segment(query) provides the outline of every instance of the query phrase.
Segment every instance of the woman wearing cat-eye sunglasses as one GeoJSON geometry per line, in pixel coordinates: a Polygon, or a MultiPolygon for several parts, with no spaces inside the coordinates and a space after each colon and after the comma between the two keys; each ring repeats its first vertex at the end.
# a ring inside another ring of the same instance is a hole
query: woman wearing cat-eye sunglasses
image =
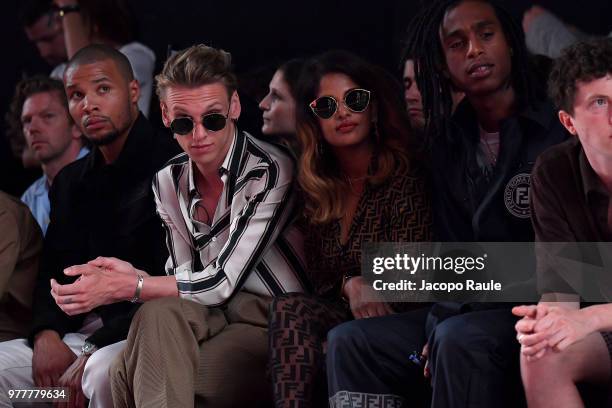
{"type": "Polygon", "coordinates": [[[418,162],[408,147],[411,134],[403,106],[401,86],[382,71],[350,53],[333,51],[321,55],[308,62],[302,72],[297,98],[297,134],[301,148],[298,179],[303,193],[305,241],[307,267],[316,295],[288,294],[275,298],[271,308],[269,331],[270,341],[270,364],[277,408],[295,406],[306,407],[327,405],[327,397],[318,395],[314,385],[326,381],[315,376],[324,373],[325,356],[324,347],[328,332],[340,323],[350,320],[387,315],[395,310],[389,303],[364,301],[366,293],[372,290],[360,275],[361,263],[361,246],[366,242],[430,240],[431,215],[423,178],[416,170],[418,162]]]}

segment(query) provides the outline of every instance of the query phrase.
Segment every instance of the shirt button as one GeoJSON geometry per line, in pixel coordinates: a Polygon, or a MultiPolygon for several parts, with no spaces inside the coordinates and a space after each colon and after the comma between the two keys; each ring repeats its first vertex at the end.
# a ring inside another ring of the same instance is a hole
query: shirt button
{"type": "Polygon", "coordinates": [[[212,242],[216,242],[217,238],[213,236],[211,239],[212,242]]]}

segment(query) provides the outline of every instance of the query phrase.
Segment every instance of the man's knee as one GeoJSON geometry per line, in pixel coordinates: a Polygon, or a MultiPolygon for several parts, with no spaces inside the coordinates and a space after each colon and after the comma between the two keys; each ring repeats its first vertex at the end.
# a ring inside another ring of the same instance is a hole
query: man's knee
{"type": "Polygon", "coordinates": [[[436,328],[434,334],[433,339],[429,345],[429,351],[430,369],[433,376],[439,371],[462,369],[476,368],[487,371],[490,366],[491,361],[493,344],[488,337],[495,336],[495,333],[484,333],[476,327],[469,324],[469,319],[464,315],[459,315],[447,319],[439,324],[436,328]]]}
{"type": "Polygon", "coordinates": [[[431,356],[439,356],[445,358],[463,354],[472,350],[470,346],[474,341],[475,333],[467,326],[463,315],[459,315],[447,319],[440,323],[436,328],[432,343],[430,347],[431,356]]]}
{"type": "Polygon", "coordinates": [[[460,315],[454,316],[443,321],[436,327],[430,347],[430,357],[434,367],[472,367],[488,373],[503,371],[511,372],[518,371],[519,348],[515,336],[512,321],[494,321],[489,314],[467,313],[460,315]]]}
{"type": "Polygon", "coordinates": [[[184,302],[180,298],[170,297],[166,297],[149,301],[148,301],[141,305],[134,317],[131,326],[139,326],[152,324],[154,325],[165,322],[176,320],[177,317],[182,316],[181,310],[182,310],[181,302],[184,302]]]}
{"type": "Polygon", "coordinates": [[[351,354],[355,353],[360,354],[360,350],[367,349],[369,341],[369,338],[364,331],[362,326],[366,321],[354,320],[355,321],[346,322],[339,325],[330,330],[328,334],[327,341],[328,354],[351,354]]]}
{"type": "Polygon", "coordinates": [[[567,369],[567,365],[565,361],[562,353],[551,352],[549,349],[543,357],[533,361],[527,361],[526,357],[521,354],[521,375],[526,393],[532,392],[543,387],[550,388],[550,384],[549,379],[557,383],[568,381],[572,381],[571,376],[567,369]]]}

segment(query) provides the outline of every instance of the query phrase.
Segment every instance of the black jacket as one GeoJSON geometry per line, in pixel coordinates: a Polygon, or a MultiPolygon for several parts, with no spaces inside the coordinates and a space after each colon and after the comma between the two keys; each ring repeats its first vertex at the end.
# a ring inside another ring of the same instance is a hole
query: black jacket
{"type": "MultiPolygon", "coordinates": [[[[93,149],[89,155],[65,167],[56,177],[50,191],[51,220],[45,240],[41,265],[35,290],[33,329],[29,339],[32,346],[35,334],[45,329],[56,330],[62,338],[65,333],[78,331],[86,315],[68,316],[56,304],[50,293],[50,278],[54,278],[61,284],[72,283],[76,278],[63,275],[64,268],[74,265],[83,264],[99,256],[111,256],[124,260],[153,275],[164,275],[164,265],[168,255],[165,243],[165,234],[156,212],[152,188],[152,177],[178,150],[177,144],[167,135],[153,129],[145,117],[140,113],[130,132],[120,155],[114,163],[106,165],[99,149],[93,149]]],[[[126,339],[132,317],[138,306],[127,301],[99,307],[94,310],[102,319],[104,325],[89,337],[89,341],[100,347],[126,339]]]]}
{"type": "Polygon", "coordinates": [[[498,160],[493,174],[485,177],[475,158],[479,149],[480,137],[476,114],[469,101],[464,100],[459,106],[447,127],[446,135],[437,139],[432,152],[433,205],[435,241],[472,242],[534,241],[534,234],[530,219],[529,198],[530,173],[539,154],[549,147],[567,139],[570,135],[561,124],[552,105],[547,102],[539,102],[535,108],[529,108],[502,122],[500,130],[500,147],[498,160]]]}
{"type": "MultiPolygon", "coordinates": [[[[535,240],[530,215],[530,187],[532,170],[538,156],[549,147],[564,142],[570,135],[558,120],[557,112],[549,102],[542,101],[502,122],[500,129],[500,147],[496,167],[492,174],[486,176],[477,161],[480,139],[477,115],[469,101],[463,99],[446,127],[446,134],[436,140],[431,155],[433,166],[432,170],[434,229],[434,240],[446,242],[529,242],[535,240]]],[[[428,318],[428,333],[440,322],[451,316],[469,311],[511,307],[511,303],[439,302],[432,309],[428,318]]],[[[534,281],[519,283],[518,290],[535,294],[534,281]]]]}

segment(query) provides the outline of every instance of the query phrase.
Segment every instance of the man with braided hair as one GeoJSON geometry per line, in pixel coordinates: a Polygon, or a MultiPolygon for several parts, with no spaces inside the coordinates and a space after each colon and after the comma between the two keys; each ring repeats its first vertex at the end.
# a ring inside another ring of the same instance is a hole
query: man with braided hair
{"type": "MultiPolygon", "coordinates": [[[[536,158],[545,149],[566,139],[568,135],[556,120],[553,106],[546,101],[545,90],[537,87],[520,27],[507,12],[491,1],[467,0],[445,0],[434,3],[413,20],[406,51],[414,57],[417,83],[422,95],[425,127],[432,165],[435,239],[439,241],[534,241],[529,211],[529,176],[536,158]],[[465,97],[453,112],[452,91],[464,91],[465,97]]],[[[346,401],[384,401],[385,406],[400,406],[412,400],[421,382],[423,368],[410,362],[409,352],[422,349],[425,376],[431,377],[432,407],[496,407],[502,402],[514,407],[521,403],[518,346],[513,328],[516,321],[506,305],[446,302],[434,305],[428,315],[420,312],[349,322],[335,328],[328,336],[328,364],[330,401],[332,406],[345,406],[346,401]]]]}

